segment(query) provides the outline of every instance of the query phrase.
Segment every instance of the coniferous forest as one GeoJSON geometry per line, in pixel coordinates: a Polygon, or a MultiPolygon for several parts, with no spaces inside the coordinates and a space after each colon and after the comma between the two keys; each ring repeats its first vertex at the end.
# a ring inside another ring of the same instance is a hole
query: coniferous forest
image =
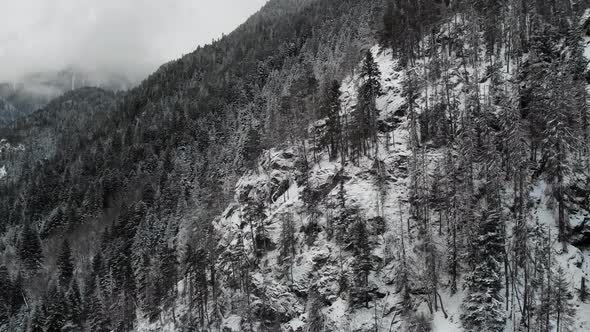
{"type": "Polygon", "coordinates": [[[66,92],[32,113],[8,122],[0,128],[0,331],[287,331],[291,332],[368,331],[589,331],[590,323],[590,149],[587,106],[590,51],[590,5],[581,0],[270,0],[235,31],[159,68],[136,87],[122,93],[87,87],[66,92]]]}

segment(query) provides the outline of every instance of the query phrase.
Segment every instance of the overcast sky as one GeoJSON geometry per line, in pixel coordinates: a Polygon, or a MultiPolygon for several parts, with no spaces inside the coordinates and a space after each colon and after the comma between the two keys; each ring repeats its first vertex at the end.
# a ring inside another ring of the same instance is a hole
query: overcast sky
{"type": "Polygon", "coordinates": [[[161,64],[194,50],[198,45],[208,43],[213,39],[231,31],[264,5],[267,0],[0,0],[0,81],[16,79],[24,74],[40,71],[61,69],[70,65],[81,66],[89,70],[106,68],[131,75],[144,75],[154,70],[161,64]]]}

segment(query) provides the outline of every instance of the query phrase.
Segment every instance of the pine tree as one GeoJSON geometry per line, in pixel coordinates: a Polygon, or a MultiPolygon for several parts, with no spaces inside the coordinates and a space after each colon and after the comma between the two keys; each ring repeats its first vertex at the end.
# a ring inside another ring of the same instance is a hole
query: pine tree
{"type": "Polygon", "coordinates": [[[28,327],[28,331],[31,332],[45,332],[44,327],[44,326],[43,304],[38,302],[33,308],[31,315],[31,319],[28,327]]]}
{"type": "Polygon", "coordinates": [[[66,301],[68,309],[68,313],[67,317],[69,325],[75,328],[79,328],[82,323],[82,316],[83,310],[81,296],[77,280],[73,279],[69,290],[66,296],[66,301]]]}
{"type": "Polygon", "coordinates": [[[589,293],[588,289],[586,285],[586,278],[584,277],[581,278],[581,283],[579,291],[579,297],[582,302],[586,302],[587,299],[589,295],[589,293]]]}
{"type": "Polygon", "coordinates": [[[159,274],[158,278],[159,282],[159,287],[163,297],[162,302],[165,306],[169,306],[175,298],[175,294],[177,278],[177,271],[178,265],[175,248],[167,245],[163,245],[158,256],[159,266],[159,274]]]}
{"type": "Polygon", "coordinates": [[[6,323],[11,315],[11,305],[12,283],[8,271],[8,269],[3,264],[0,268],[0,327],[5,321],[6,323]]]}
{"type": "Polygon", "coordinates": [[[155,200],[156,192],[154,188],[151,183],[147,183],[144,187],[142,194],[142,200],[148,207],[152,206],[155,200]]]}
{"type": "Polygon", "coordinates": [[[36,231],[30,224],[29,222],[26,222],[21,233],[19,248],[19,257],[24,266],[29,272],[34,273],[41,267],[41,263],[43,258],[40,240],[36,231]]]}
{"type": "Polygon", "coordinates": [[[102,255],[98,251],[92,258],[91,265],[91,269],[85,281],[84,294],[84,299],[90,298],[96,289],[96,288],[100,286],[100,280],[103,275],[103,270],[102,255]]]}
{"type": "Polygon", "coordinates": [[[17,275],[12,284],[11,302],[12,312],[14,313],[18,311],[25,303],[25,294],[23,282],[23,276],[20,270],[17,275]]]}
{"type": "Polygon", "coordinates": [[[60,332],[65,325],[67,320],[67,305],[65,300],[64,295],[57,286],[53,285],[50,288],[46,296],[45,302],[47,306],[46,309],[46,319],[45,324],[47,332],[60,332]]]}
{"type": "Polygon", "coordinates": [[[353,143],[357,150],[357,154],[363,153],[367,152],[367,139],[376,147],[377,137],[377,120],[379,115],[379,111],[376,107],[376,98],[382,94],[382,89],[380,81],[381,74],[372,54],[370,50],[366,52],[361,73],[362,84],[358,91],[358,100],[355,112],[355,121],[356,129],[353,143]]]}
{"type": "Polygon", "coordinates": [[[86,320],[87,325],[90,331],[105,332],[110,331],[109,326],[109,318],[108,313],[103,302],[100,287],[96,287],[94,292],[85,298],[85,307],[87,311],[86,320]]]}
{"type": "Polygon", "coordinates": [[[394,48],[394,50],[399,52],[396,48],[396,44],[400,38],[398,38],[401,31],[400,21],[401,13],[398,7],[393,0],[389,0],[384,11],[383,18],[383,25],[382,30],[380,36],[380,44],[394,48]]]}
{"type": "Polygon", "coordinates": [[[447,176],[447,187],[445,191],[447,194],[444,205],[446,205],[447,231],[447,255],[446,260],[447,271],[450,277],[450,289],[452,295],[457,291],[457,284],[460,273],[460,268],[459,264],[460,258],[457,220],[456,209],[458,199],[457,186],[459,183],[458,175],[456,170],[454,158],[450,150],[447,150],[443,162],[443,171],[447,176]]]}
{"type": "Polygon", "coordinates": [[[292,215],[291,214],[287,214],[283,217],[282,224],[280,241],[281,247],[279,257],[279,264],[287,263],[287,267],[290,275],[290,280],[293,281],[292,272],[292,265],[293,265],[296,253],[296,247],[295,228],[292,215]]]}
{"type": "Polygon", "coordinates": [[[571,150],[575,147],[573,142],[576,142],[576,121],[577,111],[579,107],[579,97],[573,94],[576,90],[570,78],[564,76],[557,73],[562,70],[557,70],[550,80],[551,87],[548,92],[548,109],[546,121],[545,138],[543,143],[545,152],[543,157],[546,163],[548,181],[552,186],[554,196],[557,202],[558,218],[557,222],[559,231],[558,236],[559,241],[563,243],[567,240],[569,228],[569,224],[567,216],[566,199],[567,177],[571,171],[571,167],[568,156],[571,150]]]}
{"type": "Polygon", "coordinates": [[[321,295],[318,290],[317,286],[313,285],[310,289],[308,293],[307,316],[306,332],[320,332],[324,331],[324,318],[321,310],[323,305],[321,295]]]}
{"type": "Polygon", "coordinates": [[[74,267],[69,241],[66,238],[63,242],[60,254],[57,261],[59,285],[64,289],[67,289],[72,278],[73,277],[74,267]]]}
{"type": "Polygon", "coordinates": [[[254,169],[256,160],[262,151],[261,142],[261,137],[259,131],[253,127],[250,127],[247,131],[243,146],[242,152],[242,156],[245,166],[250,169],[254,169]]]}
{"type": "Polygon", "coordinates": [[[503,238],[499,212],[493,211],[484,211],[481,220],[475,246],[478,252],[475,268],[466,278],[468,292],[463,303],[463,311],[461,318],[463,325],[467,331],[500,331],[504,329],[505,319],[500,292],[502,288],[501,265],[503,246],[503,238]]]}
{"type": "Polygon", "coordinates": [[[559,266],[556,273],[553,286],[551,290],[553,294],[552,299],[552,303],[553,315],[555,319],[556,328],[556,332],[571,331],[573,320],[575,313],[574,305],[570,301],[572,296],[569,290],[569,283],[567,282],[565,274],[561,266],[559,266]]]}
{"type": "Polygon", "coordinates": [[[352,240],[351,244],[355,258],[353,269],[355,273],[355,287],[354,291],[356,299],[364,303],[367,308],[370,299],[368,287],[369,285],[368,280],[370,272],[373,268],[371,258],[371,252],[369,240],[369,234],[365,221],[359,218],[352,226],[350,230],[352,240]]]}
{"type": "Polygon", "coordinates": [[[323,115],[327,117],[326,128],[327,126],[326,140],[325,144],[329,147],[330,157],[334,160],[338,155],[343,153],[342,149],[343,143],[342,130],[342,126],[340,118],[341,105],[340,98],[341,93],[340,88],[340,82],[334,80],[328,88],[322,108],[324,114],[323,115]]]}

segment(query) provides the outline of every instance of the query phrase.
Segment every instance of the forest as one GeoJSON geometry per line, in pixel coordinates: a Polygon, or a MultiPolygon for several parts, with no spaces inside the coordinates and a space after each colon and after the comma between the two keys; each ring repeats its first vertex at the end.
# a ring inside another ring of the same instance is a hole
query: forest
{"type": "Polygon", "coordinates": [[[132,91],[114,93],[96,88],[80,88],[58,97],[43,108],[0,128],[0,164],[8,173],[0,179],[0,331],[523,331],[582,331],[590,329],[587,278],[590,271],[590,153],[587,107],[589,12],[585,1],[469,0],[272,0],[232,33],[162,66],[132,91]]]}

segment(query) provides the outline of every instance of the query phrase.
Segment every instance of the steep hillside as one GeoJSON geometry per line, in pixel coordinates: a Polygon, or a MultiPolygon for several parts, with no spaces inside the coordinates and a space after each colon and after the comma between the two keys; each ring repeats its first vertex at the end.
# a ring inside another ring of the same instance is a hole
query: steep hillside
{"type": "Polygon", "coordinates": [[[4,100],[12,106],[10,109],[3,109],[0,100],[0,126],[8,125],[17,119],[22,118],[44,107],[53,99],[67,92],[86,87],[97,87],[105,90],[114,92],[127,90],[137,84],[128,78],[121,74],[104,72],[100,73],[96,72],[92,72],[71,67],[66,69],[55,72],[44,72],[29,74],[13,82],[0,82],[0,99],[4,100]]]}
{"type": "MultiPolygon", "coordinates": [[[[238,180],[234,200],[214,222],[215,236],[218,240],[214,268],[218,292],[214,304],[198,296],[199,275],[206,272],[206,267],[198,265],[201,258],[195,257],[195,269],[179,282],[174,306],[158,322],[140,322],[137,331],[176,331],[188,320],[198,319],[215,330],[232,331],[257,330],[280,331],[469,331],[462,323],[469,294],[469,266],[462,253],[456,253],[452,243],[477,238],[469,234],[457,235],[458,221],[443,207],[466,194],[461,192],[452,192],[447,177],[460,170],[458,149],[426,140],[418,150],[412,151],[412,123],[404,90],[409,72],[426,70],[419,62],[413,68],[403,69],[391,50],[377,47],[371,49],[379,68],[383,95],[377,98],[380,128],[377,143],[372,152],[358,159],[332,159],[321,138],[307,141],[308,151],[301,145],[288,145],[262,152],[254,168],[238,180]],[[426,207],[428,216],[420,221],[416,211],[426,207]],[[454,278],[452,272],[454,258],[457,263],[454,278]]],[[[531,259],[542,259],[546,244],[550,249],[550,269],[562,279],[572,311],[568,312],[568,330],[584,331],[590,328],[590,305],[581,298],[579,284],[590,275],[590,252],[581,239],[577,246],[559,244],[554,204],[546,180],[532,173],[523,195],[528,207],[526,218],[526,246],[531,246],[531,259]]],[[[510,290],[504,285],[501,308],[506,306],[503,322],[506,332],[523,323],[521,297],[527,286],[522,274],[512,272],[515,257],[509,255],[507,269],[499,272],[514,280],[510,290]]],[[[516,234],[521,226],[512,216],[515,196],[510,181],[500,180],[501,214],[508,255],[520,245],[516,234]]],[[[464,88],[464,79],[477,77],[478,67],[464,68],[459,57],[450,56],[446,74],[452,83],[449,93],[463,101],[470,92],[464,88]],[[462,76],[461,70],[467,70],[468,76],[462,76]]],[[[353,122],[361,78],[348,76],[342,83],[341,108],[341,123],[353,122]]],[[[584,204],[569,212],[573,238],[583,239],[579,225],[588,222],[588,206],[584,204]]],[[[427,87],[437,86],[435,81],[425,83],[416,95],[416,117],[422,116],[430,97],[427,87]]],[[[451,31],[441,30],[433,38],[453,34],[459,38],[467,22],[456,21],[451,31]]],[[[491,82],[489,78],[476,81],[484,103],[491,82]]],[[[326,120],[321,120],[311,125],[309,131],[325,135],[326,120]]],[[[502,84],[511,84],[519,69],[505,73],[502,84]]],[[[536,289],[532,302],[543,301],[543,290],[536,289]]],[[[481,183],[474,190],[483,191],[491,184],[481,183]]],[[[425,128],[419,125],[418,136],[425,137],[425,128]]],[[[552,313],[549,324],[558,324],[552,313]]],[[[579,189],[587,197],[588,187],[579,189]]],[[[530,330],[540,330],[536,322],[530,330]]],[[[343,132],[355,130],[343,127],[343,132]]]]}
{"type": "Polygon", "coordinates": [[[61,154],[68,154],[85,146],[104,130],[103,125],[107,124],[117,105],[117,97],[114,93],[95,88],[82,88],[67,93],[53,100],[42,109],[26,117],[16,120],[9,125],[0,128],[0,137],[6,145],[0,152],[0,166],[6,170],[6,181],[17,182],[22,172],[27,172],[26,168],[31,168],[36,162],[50,160],[61,154]]]}
{"type": "MultiPolygon", "coordinates": [[[[432,331],[584,331],[590,329],[587,281],[590,265],[588,211],[590,198],[587,97],[587,41],[582,31],[588,16],[583,2],[451,1],[273,0],[231,34],[161,68],[138,87],[118,99],[96,91],[79,100],[67,95],[53,103],[55,109],[45,128],[31,116],[20,129],[53,128],[49,139],[62,138],[29,169],[23,165],[19,178],[0,187],[0,230],[0,325],[7,331],[432,331]],[[72,112],[62,112],[74,100],[83,105],[102,105],[102,111],[68,124],[72,112]]],[[[16,139],[7,149],[20,149],[16,139]]]]}
{"type": "Polygon", "coordinates": [[[17,111],[15,107],[3,98],[0,98],[0,111],[1,117],[7,121],[13,121],[17,116],[17,111]]]}
{"type": "MultiPolygon", "coordinates": [[[[89,330],[131,330],[136,324],[136,317],[158,318],[162,309],[167,308],[174,293],[174,284],[180,273],[178,261],[187,247],[207,235],[212,220],[225,206],[240,175],[253,164],[262,146],[299,138],[310,119],[317,117],[314,106],[324,86],[334,77],[341,76],[359,60],[363,44],[371,40],[371,24],[377,17],[377,3],[370,1],[323,1],[274,0],[233,33],[174,62],[165,65],[139,86],[125,95],[106,121],[98,121],[89,127],[74,126],[74,130],[52,125],[71,149],[57,149],[43,162],[23,163],[23,168],[7,175],[20,174],[17,181],[2,187],[0,198],[2,264],[8,270],[2,276],[7,280],[4,301],[9,301],[3,321],[8,330],[29,330],[36,326],[72,326],[89,330]],[[67,297],[81,295],[76,318],[64,318],[62,311],[74,304],[67,297]],[[65,265],[72,266],[64,275],[60,272],[65,265]]],[[[51,143],[57,139],[52,132],[48,138],[51,143]]]]}

